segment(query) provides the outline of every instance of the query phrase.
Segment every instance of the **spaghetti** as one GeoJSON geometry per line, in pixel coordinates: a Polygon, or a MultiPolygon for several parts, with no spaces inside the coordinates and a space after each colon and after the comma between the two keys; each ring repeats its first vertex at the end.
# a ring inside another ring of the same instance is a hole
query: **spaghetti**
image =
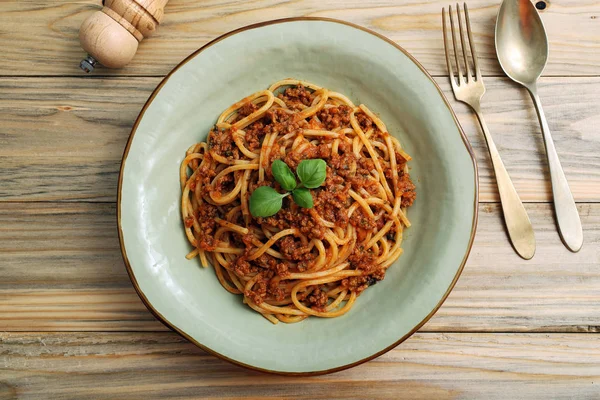
{"type": "Polygon", "coordinates": [[[299,322],[310,316],[337,317],[349,311],[362,291],[384,278],[386,270],[402,253],[401,243],[404,228],[411,226],[405,211],[414,201],[415,189],[408,172],[407,163],[411,158],[402,148],[398,140],[389,134],[384,123],[364,105],[357,106],[344,95],[304,81],[286,79],[275,83],[267,90],[257,92],[230,106],[219,116],[206,141],[190,146],[180,168],[182,195],[181,207],[186,236],[194,248],[186,258],[199,257],[204,267],[213,266],[218,280],[228,292],[243,295],[243,302],[272,322],[299,322]],[[327,164],[326,180],[319,188],[309,190],[315,203],[312,208],[301,208],[289,196],[284,198],[282,207],[275,215],[264,218],[252,216],[249,206],[250,195],[260,186],[270,186],[283,194],[271,171],[273,160],[282,159],[294,172],[302,159],[324,159],[327,164]]]}

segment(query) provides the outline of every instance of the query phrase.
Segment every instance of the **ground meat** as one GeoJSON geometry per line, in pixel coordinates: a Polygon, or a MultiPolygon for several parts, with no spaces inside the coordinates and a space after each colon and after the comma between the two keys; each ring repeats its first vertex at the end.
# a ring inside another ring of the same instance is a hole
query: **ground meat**
{"type": "Polygon", "coordinates": [[[355,116],[359,125],[363,131],[363,132],[367,132],[373,125],[373,121],[365,114],[361,112],[362,113],[355,114],[355,116]]]}
{"type": "Polygon", "coordinates": [[[258,305],[263,302],[267,293],[267,283],[262,277],[257,280],[257,282],[253,285],[252,290],[246,290],[243,294],[258,305]]]}
{"type": "Polygon", "coordinates": [[[306,235],[311,239],[323,239],[325,235],[325,227],[311,214],[309,209],[302,208],[300,213],[296,217],[296,221],[294,222],[294,226],[299,228],[300,232],[306,235]]]}
{"type": "MultiPolygon", "coordinates": [[[[244,241],[244,237],[247,236],[240,233],[234,232],[230,232],[230,235],[231,243],[237,247],[241,247],[242,248],[246,247],[246,245],[244,241]]],[[[237,214],[236,217],[229,221],[237,225],[244,225],[244,222],[243,217],[241,214],[237,214]]]]}
{"type": "Polygon", "coordinates": [[[214,251],[216,245],[216,241],[213,236],[215,230],[217,225],[215,218],[219,216],[217,207],[207,203],[202,203],[196,211],[196,216],[201,229],[198,233],[198,247],[203,250],[214,251]]]}
{"type": "Polygon", "coordinates": [[[258,219],[260,223],[264,223],[271,226],[276,227],[281,230],[294,227],[300,230],[300,232],[311,238],[324,239],[325,227],[311,215],[309,209],[299,208],[294,203],[294,207],[283,207],[278,213],[271,217],[258,219]]]}
{"type": "MultiPolygon", "coordinates": [[[[406,161],[400,154],[396,152],[395,154],[396,156],[397,168],[396,166],[397,175],[401,177],[404,173],[404,168],[406,161]]],[[[390,185],[390,187],[393,187],[392,183],[393,177],[393,172],[391,166],[385,167],[387,166],[383,166],[384,175],[387,179],[390,185]]]]}
{"type": "Polygon", "coordinates": [[[318,214],[327,221],[332,222],[343,228],[347,227],[348,219],[347,211],[350,204],[350,200],[349,193],[350,185],[344,184],[344,179],[333,173],[329,167],[325,183],[325,187],[317,190],[313,191],[314,207],[318,214]]]}
{"type": "Polygon", "coordinates": [[[385,276],[385,269],[381,268],[377,268],[372,274],[368,275],[361,276],[355,277],[350,277],[342,280],[341,286],[357,294],[359,294],[367,288],[375,284],[379,281],[383,280],[385,276]]]}
{"type": "Polygon", "coordinates": [[[268,166],[266,169],[266,171],[269,177],[273,176],[272,175],[271,168],[273,162],[277,159],[281,159],[280,149],[280,145],[278,143],[274,143],[270,151],[269,155],[268,166]]]}
{"type": "Polygon", "coordinates": [[[294,171],[295,171],[299,163],[304,159],[301,154],[300,154],[296,152],[289,152],[284,156],[283,161],[294,171]]]}
{"type": "Polygon", "coordinates": [[[356,162],[357,158],[355,154],[350,152],[347,152],[341,155],[337,154],[333,154],[330,159],[328,163],[331,168],[335,174],[345,177],[352,175],[351,169],[352,170],[351,166],[356,162]]]}
{"type": "MultiPolygon", "coordinates": [[[[283,124],[292,122],[291,119],[293,115],[280,108],[276,108],[268,111],[265,115],[263,120],[266,124],[270,124],[276,125],[278,122],[283,124]]],[[[273,125],[266,125],[271,126],[273,125]]]]}
{"type": "Polygon", "coordinates": [[[248,126],[245,131],[245,138],[248,149],[253,151],[260,148],[265,135],[264,130],[265,126],[262,121],[257,121],[248,126]]]}
{"type": "Polygon", "coordinates": [[[384,279],[385,277],[385,273],[386,269],[382,268],[378,268],[370,275],[371,279],[373,279],[377,281],[380,281],[384,279]]]}
{"type": "MultiPolygon", "coordinates": [[[[398,179],[397,186],[402,198],[401,207],[410,207],[413,203],[416,197],[415,186],[410,178],[410,176],[404,172],[404,170],[407,160],[397,152],[395,153],[397,164],[398,179]]],[[[391,188],[393,188],[393,172],[391,167],[384,167],[383,170],[386,178],[391,188]]]]}
{"type": "Polygon", "coordinates": [[[387,180],[389,185],[392,186],[392,182],[393,178],[392,168],[387,167],[383,167],[384,176],[386,177],[386,181],[387,180]]]}
{"type": "Polygon", "coordinates": [[[353,269],[363,270],[367,273],[373,272],[377,267],[376,261],[376,257],[369,251],[364,250],[363,246],[359,245],[355,247],[352,253],[348,259],[348,261],[353,269]]]}
{"type": "Polygon", "coordinates": [[[345,105],[342,105],[337,107],[332,107],[321,110],[317,115],[319,119],[324,126],[324,128],[328,130],[332,130],[339,127],[346,127],[350,126],[350,120],[351,108],[345,105]]]}
{"type": "Polygon", "coordinates": [[[294,132],[298,132],[302,127],[301,124],[291,119],[289,119],[284,122],[280,123],[276,123],[274,126],[274,131],[276,131],[283,135],[294,132]]]}
{"type": "Polygon", "coordinates": [[[355,276],[346,278],[341,281],[341,285],[342,287],[358,294],[365,290],[369,285],[368,284],[369,278],[366,276],[355,276]]]}
{"type": "Polygon", "coordinates": [[[253,234],[249,233],[247,234],[242,236],[242,241],[246,246],[247,247],[251,247],[252,245],[253,240],[254,242],[255,237],[253,234]]]}
{"type": "Polygon", "coordinates": [[[267,269],[273,269],[276,267],[277,263],[277,259],[265,253],[264,253],[256,259],[254,260],[254,264],[262,268],[267,269]]]}
{"type": "Polygon", "coordinates": [[[287,88],[284,93],[277,96],[284,101],[289,108],[295,109],[299,109],[298,105],[310,106],[314,99],[314,95],[302,85],[297,85],[299,86],[287,88]]]}
{"type": "Polygon", "coordinates": [[[377,282],[382,281],[385,277],[385,269],[383,268],[377,268],[372,274],[367,277],[367,283],[366,281],[367,286],[372,286],[376,284],[377,282]]]}
{"type": "Polygon", "coordinates": [[[211,188],[211,192],[213,196],[217,198],[221,197],[223,193],[228,193],[233,189],[235,185],[234,183],[234,179],[232,174],[226,174],[218,179],[215,183],[214,187],[211,188]]]}
{"type": "MultiPolygon", "coordinates": [[[[200,183],[203,188],[209,185],[212,180],[216,175],[216,173],[213,168],[210,167],[210,165],[212,158],[209,152],[204,155],[206,161],[204,165],[200,167],[196,176],[197,183],[200,183]]],[[[208,188],[207,193],[209,189],[208,188]]]]}
{"type": "Polygon", "coordinates": [[[322,291],[318,288],[313,290],[311,294],[308,296],[307,300],[313,309],[323,311],[328,302],[328,297],[326,292],[322,291]]]}
{"type": "Polygon", "coordinates": [[[405,174],[399,178],[398,183],[398,189],[402,192],[402,196],[401,207],[408,207],[412,205],[416,197],[415,186],[410,179],[409,175],[405,174]]]}
{"type": "Polygon", "coordinates": [[[224,157],[234,157],[234,150],[238,151],[237,147],[233,139],[231,129],[224,130],[220,130],[215,127],[209,133],[208,139],[209,149],[215,153],[224,157]]]}
{"type": "Polygon", "coordinates": [[[379,181],[372,179],[367,178],[363,176],[355,176],[348,179],[351,185],[351,188],[356,192],[360,192],[360,190],[364,188],[368,193],[373,194],[378,193],[379,189],[379,181]]]}
{"type": "Polygon", "coordinates": [[[278,277],[284,278],[288,276],[290,274],[288,265],[285,263],[278,263],[276,266],[276,273],[278,277]]]}
{"type": "Polygon", "coordinates": [[[312,286],[308,286],[305,291],[297,293],[297,299],[300,301],[304,301],[312,292],[314,288],[312,286]]]}
{"type": "Polygon", "coordinates": [[[345,141],[343,141],[339,143],[338,148],[338,152],[341,153],[350,153],[352,150],[352,145],[349,143],[345,141]]]}
{"type": "Polygon", "coordinates": [[[376,225],[375,230],[378,231],[382,229],[386,222],[385,219],[386,218],[380,217],[374,221],[376,225]]]}
{"type": "Polygon", "coordinates": [[[287,236],[279,241],[279,247],[280,251],[285,258],[292,261],[303,261],[311,259],[314,257],[310,252],[310,250],[307,246],[303,246],[300,242],[296,241],[292,236],[287,236]]]}
{"type": "Polygon", "coordinates": [[[251,114],[256,111],[259,108],[251,102],[249,102],[245,104],[238,110],[238,116],[241,117],[240,119],[245,117],[251,114]]]}
{"type": "Polygon", "coordinates": [[[247,261],[245,256],[239,256],[233,263],[233,267],[234,271],[237,275],[244,276],[251,272],[253,268],[252,268],[251,264],[247,261]]]}
{"type": "Polygon", "coordinates": [[[284,289],[279,286],[279,279],[271,279],[268,284],[267,289],[267,295],[274,299],[278,301],[285,299],[286,295],[286,293],[284,289]]]}
{"type": "Polygon", "coordinates": [[[319,197],[319,204],[317,207],[317,211],[322,218],[329,222],[333,222],[337,226],[344,228],[347,226],[349,220],[346,206],[343,205],[347,202],[337,202],[333,199],[330,203],[326,200],[331,197],[331,193],[323,191],[319,197]]]}
{"type": "MultiPolygon", "coordinates": [[[[331,157],[331,147],[326,142],[317,146],[310,144],[307,146],[300,152],[289,152],[284,156],[283,160],[291,169],[295,171],[299,163],[303,160],[320,158],[326,160],[331,157]]],[[[272,150],[271,154],[275,153],[277,158],[281,157],[272,150]]]]}
{"type": "Polygon", "coordinates": [[[186,217],[184,221],[184,224],[186,228],[188,228],[192,227],[193,223],[193,218],[191,217],[186,217]]]}
{"type": "Polygon", "coordinates": [[[332,168],[327,167],[327,173],[325,183],[325,187],[329,190],[336,187],[343,187],[345,183],[344,178],[340,176],[331,169],[332,168]]]}
{"type": "Polygon", "coordinates": [[[252,243],[255,238],[255,236],[254,235],[249,233],[250,234],[243,235],[241,239],[242,239],[242,243],[245,245],[246,251],[248,251],[254,247],[253,243],[252,243]]]}
{"type": "Polygon", "coordinates": [[[397,165],[397,169],[400,175],[404,173],[404,168],[407,162],[407,161],[400,153],[396,152],[395,151],[395,156],[397,165]]]}
{"type": "Polygon", "coordinates": [[[326,160],[330,158],[331,156],[331,148],[327,143],[323,143],[318,146],[316,151],[317,153],[315,158],[318,158],[326,160]]]}
{"type": "Polygon", "coordinates": [[[362,175],[369,175],[373,169],[374,170],[375,170],[375,166],[373,160],[369,158],[362,157],[358,159],[357,166],[357,174],[362,175]]]}
{"type": "Polygon", "coordinates": [[[305,271],[310,269],[312,265],[312,261],[300,261],[302,262],[298,262],[296,268],[298,272],[305,272],[305,271]]]}

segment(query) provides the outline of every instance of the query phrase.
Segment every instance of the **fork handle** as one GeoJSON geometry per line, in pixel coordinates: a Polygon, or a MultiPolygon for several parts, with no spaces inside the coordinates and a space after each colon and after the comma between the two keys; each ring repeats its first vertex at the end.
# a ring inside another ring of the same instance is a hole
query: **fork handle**
{"type": "Polygon", "coordinates": [[[551,183],[554,201],[554,207],[556,215],[559,233],[564,243],[568,249],[574,252],[578,252],[581,248],[583,243],[583,235],[581,222],[574,199],[571,192],[555,148],[548,124],[535,86],[527,87],[534,102],[541,126],[546,150],[551,179],[551,183]]]}
{"type": "Polygon", "coordinates": [[[501,204],[508,233],[514,248],[521,257],[527,260],[531,259],[535,253],[536,243],[533,228],[527,213],[519,197],[498,152],[478,105],[473,108],[477,116],[485,137],[492,162],[496,178],[500,196],[501,204]]]}

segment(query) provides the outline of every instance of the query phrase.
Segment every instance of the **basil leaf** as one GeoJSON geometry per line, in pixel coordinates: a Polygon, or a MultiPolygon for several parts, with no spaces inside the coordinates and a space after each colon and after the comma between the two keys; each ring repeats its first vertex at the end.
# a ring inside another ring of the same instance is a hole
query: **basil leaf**
{"type": "Polygon", "coordinates": [[[291,191],[296,188],[296,179],[294,174],[286,163],[279,159],[278,159],[273,162],[271,167],[272,173],[276,181],[280,184],[283,189],[287,191],[291,191]]]}
{"type": "Polygon", "coordinates": [[[326,178],[326,162],[321,159],[310,159],[301,161],[297,168],[297,173],[299,178],[303,185],[307,188],[316,188],[322,185],[326,178]]]}
{"type": "Polygon", "coordinates": [[[296,188],[292,193],[294,201],[301,207],[306,208],[313,208],[313,198],[309,190],[305,188],[296,188]]]}
{"type": "Polygon", "coordinates": [[[249,201],[250,211],[254,217],[268,217],[277,213],[282,208],[282,199],[290,193],[282,194],[278,193],[274,188],[267,186],[261,186],[254,191],[251,196],[249,201]]]}

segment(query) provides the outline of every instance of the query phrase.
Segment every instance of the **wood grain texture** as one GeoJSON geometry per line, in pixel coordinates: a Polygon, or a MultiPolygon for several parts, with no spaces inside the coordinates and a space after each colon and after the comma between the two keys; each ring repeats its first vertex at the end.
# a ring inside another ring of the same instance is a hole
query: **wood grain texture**
{"type": "MultiPolygon", "coordinates": [[[[121,156],[131,128],[144,103],[160,79],[146,78],[0,78],[0,164],[3,172],[0,176],[0,201],[115,201],[121,156]]],[[[540,93],[559,154],[576,201],[600,202],[600,131],[596,128],[600,123],[600,77],[543,78],[539,86],[540,93]]],[[[551,200],[551,189],[541,133],[532,103],[525,91],[503,78],[489,78],[485,80],[488,91],[483,101],[483,111],[495,141],[518,191],[524,201],[538,202],[551,200]]],[[[483,138],[473,114],[464,104],[454,101],[447,79],[442,77],[437,79],[453,106],[475,150],[480,170],[481,202],[499,201],[495,180],[483,138]]]]}
{"type": "Polygon", "coordinates": [[[597,334],[479,334],[416,334],[395,349],[373,361],[349,370],[321,377],[297,378],[266,375],[236,367],[207,354],[172,332],[158,333],[78,333],[28,334],[0,333],[0,395],[4,399],[46,399],[49,393],[59,399],[80,399],[84,392],[86,398],[103,399],[121,398],[134,399],[159,398],[235,398],[254,399],[273,398],[308,399],[474,399],[596,399],[600,389],[600,351],[597,334]]]}
{"type": "MultiPolygon", "coordinates": [[[[182,59],[209,41],[226,32],[251,24],[271,19],[301,16],[315,16],[337,18],[365,26],[389,37],[411,52],[433,74],[446,75],[441,34],[441,8],[448,5],[444,2],[413,0],[402,2],[392,0],[333,0],[325,2],[318,0],[293,1],[285,0],[255,0],[242,2],[226,0],[171,0],[165,10],[165,18],[156,35],[142,43],[134,61],[122,70],[101,69],[97,74],[128,75],[164,75],[182,59]]],[[[85,54],[79,45],[78,32],[81,23],[93,12],[100,8],[100,0],[86,0],[77,2],[26,0],[0,3],[0,48],[4,49],[0,62],[0,75],[80,75],[79,62],[85,54]]],[[[560,2],[549,2],[542,15],[550,41],[551,54],[545,75],[600,75],[600,3],[592,0],[565,0],[560,2]]],[[[484,74],[502,74],[495,56],[493,41],[494,25],[499,2],[490,0],[472,0],[469,5],[475,39],[484,74]]]]}
{"type": "Polygon", "coordinates": [[[584,229],[584,248],[573,255],[559,241],[550,204],[551,190],[541,134],[533,106],[525,91],[504,78],[495,56],[493,33],[499,0],[469,0],[469,9],[487,90],[482,106],[488,125],[517,189],[525,202],[536,232],[537,251],[533,261],[524,261],[513,252],[504,229],[491,164],[475,117],[465,106],[454,101],[447,79],[441,32],[441,8],[448,5],[440,1],[354,0],[170,0],[158,33],[142,43],[134,61],[122,70],[100,69],[86,78],[77,66],[84,54],[78,43],[79,24],[100,7],[101,0],[60,1],[20,0],[0,3],[0,399],[22,399],[275,398],[312,399],[348,398],[431,399],[598,399],[600,390],[600,156],[600,3],[590,0],[546,1],[547,9],[541,13],[550,41],[550,60],[538,87],[561,160],[579,208],[584,229]],[[474,148],[480,170],[480,219],[473,250],[459,282],[439,312],[415,335],[391,352],[357,368],[323,377],[289,378],[250,372],[217,359],[169,331],[148,312],[133,288],[122,261],[116,230],[116,188],[122,152],[136,117],[160,78],[196,49],[226,32],[255,22],[297,16],[332,17],[359,24],[390,37],[414,55],[436,78],[452,104],[474,148]]]}
{"type": "MultiPolygon", "coordinates": [[[[166,330],[145,308],[132,287],[121,259],[116,231],[115,205],[111,204],[72,203],[0,203],[0,331],[81,331],[166,330]]],[[[459,282],[444,305],[422,330],[429,331],[487,331],[492,332],[525,331],[595,332],[600,330],[600,239],[600,204],[580,204],[579,209],[583,222],[585,243],[580,253],[572,254],[561,244],[553,222],[551,207],[546,204],[530,204],[526,206],[536,231],[537,253],[532,261],[521,260],[511,248],[503,228],[498,204],[482,204],[480,208],[479,228],[471,255],[459,282]]],[[[196,262],[190,260],[189,268],[197,268],[196,262]]]]}
{"type": "Polygon", "coordinates": [[[16,201],[62,200],[115,201],[118,176],[122,154],[132,126],[143,105],[160,79],[154,78],[100,79],[90,77],[80,79],[66,78],[0,79],[0,169],[0,199],[16,201]]]}

